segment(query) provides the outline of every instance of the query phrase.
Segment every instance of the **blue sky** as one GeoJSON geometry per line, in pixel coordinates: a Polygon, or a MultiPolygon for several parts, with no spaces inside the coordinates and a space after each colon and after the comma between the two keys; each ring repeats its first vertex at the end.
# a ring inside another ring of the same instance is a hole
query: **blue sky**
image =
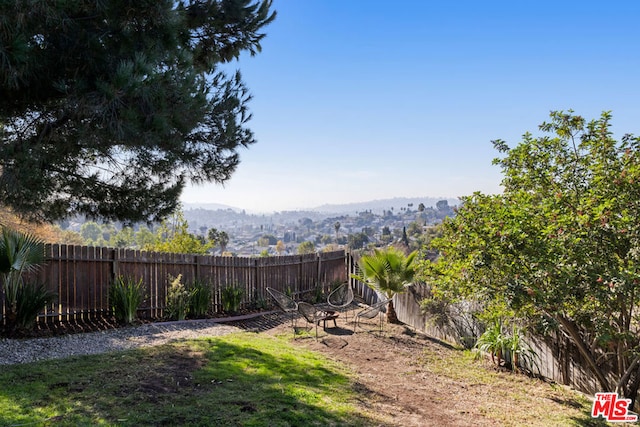
{"type": "Polygon", "coordinates": [[[241,162],[234,176],[224,186],[216,184],[188,188],[181,197],[184,202],[221,203],[257,212],[303,209],[329,203],[345,203],[397,197],[457,197],[475,192],[500,193],[501,171],[490,163],[496,155],[490,140],[503,139],[513,147],[527,130],[537,135],[537,125],[548,119],[549,111],[571,109],[589,119],[597,118],[604,111],[612,111],[615,136],[632,133],[640,135],[640,25],[640,1],[482,1],[374,0],[273,0],[278,17],[267,29],[262,52],[254,57],[242,56],[232,69],[239,69],[254,98],[249,106],[254,118],[249,122],[258,143],[240,151],[241,162]]]}

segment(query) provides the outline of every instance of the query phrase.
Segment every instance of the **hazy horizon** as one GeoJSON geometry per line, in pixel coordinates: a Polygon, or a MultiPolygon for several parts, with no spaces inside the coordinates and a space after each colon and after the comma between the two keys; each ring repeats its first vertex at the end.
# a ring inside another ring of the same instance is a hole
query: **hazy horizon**
{"type": "Polygon", "coordinates": [[[426,207],[433,206],[440,200],[447,200],[453,206],[458,203],[458,198],[442,197],[397,197],[386,199],[378,199],[358,202],[344,203],[340,204],[328,203],[316,206],[306,207],[295,209],[263,210],[253,210],[240,206],[236,206],[218,203],[198,202],[184,202],[183,207],[187,210],[200,208],[209,210],[230,209],[240,211],[245,211],[249,214],[269,214],[277,212],[292,212],[299,211],[339,213],[342,212],[352,212],[359,211],[363,209],[382,210],[388,210],[392,207],[398,209],[401,207],[405,207],[408,201],[414,203],[413,209],[417,210],[419,203],[424,203],[426,207]]]}
{"type": "Polygon", "coordinates": [[[640,83],[635,75],[640,63],[635,51],[640,31],[634,20],[640,13],[640,2],[553,2],[546,0],[531,3],[505,2],[427,2],[414,0],[392,3],[387,1],[347,2],[340,0],[273,0],[279,17],[267,28],[262,52],[253,57],[244,55],[228,69],[239,69],[254,99],[248,104],[253,117],[248,124],[255,134],[258,143],[240,151],[241,162],[234,176],[223,186],[214,184],[188,188],[181,197],[184,202],[219,203],[255,211],[297,210],[327,204],[339,204],[403,196],[456,198],[476,192],[500,193],[501,173],[491,160],[498,155],[490,141],[501,138],[513,147],[526,131],[538,135],[538,125],[548,120],[550,110],[572,110],[589,119],[597,119],[603,111],[612,111],[614,136],[619,139],[623,133],[638,133],[640,83]]]}

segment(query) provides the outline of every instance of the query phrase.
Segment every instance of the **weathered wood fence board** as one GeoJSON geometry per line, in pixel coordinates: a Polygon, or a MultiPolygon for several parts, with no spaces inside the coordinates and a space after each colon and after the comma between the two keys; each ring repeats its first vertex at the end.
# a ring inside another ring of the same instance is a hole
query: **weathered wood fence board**
{"type": "MultiPolygon", "coordinates": [[[[537,366],[528,367],[543,377],[572,387],[585,393],[592,394],[601,391],[600,386],[576,347],[566,336],[558,333],[544,337],[526,336],[526,341],[537,354],[537,366]]],[[[429,293],[428,285],[421,283],[415,283],[404,293],[395,295],[393,300],[397,316],[400,321],[431,336],[452,343],[458,343],[465,341],[475,343],[475,339],[480,335],[480,326],[470,313],[475,308],[471,306],[462,306],[457,312],[449,313],[451,317],[445,324],[436,324],[421,308],[420,303],[429,293]]],[[[350,279],[352,285],[357,296],[369,304],[378,300],[379,296],[364,284],[354,279],[350,279]]],[[[358,273],[358,265],[349,255],[347,260],[349,274],[358,273]]],[[[613,383],[615,376],[611,368],[608,380],[613,383]]]]}
{"type": "MultiPolygon", "coordinates": [[[[265,288],[269,287],[301,294],[313,291],[317,286],[347,279],[345,251],[338,251],[315,254],[257,258],[209,256],[159,253],[122,249],[60,245],[46,245],[46,263],[38,272],[35,278],[57,293],[58,298],[39,315],[38,321],[67,321],[96,318],[110,314],[108,297],[109,287],[117,276],[129,277],[143,282],[145,298],[138,315],[147,318],[163,318],[170,278],[182,275],[181,279],[184,284],[197,280],[212,286],[212,307],[217,311],[221,310],[221,290],[228,285],[243,289],[241,307],[246,308],[260,301],[269,302],[265,288]]],[[[4,322],[4,295],[0,293],[0,313],[4,322]]]]}
{"type": "MultiPolygon", "coordinates": [[[[537,354],[537,366],[527,366],[534,372],[544,377],[572,387],[585,393],[592,394],[601,391],[600,386],[576,347],[569,339],[561,334],[557,333],[543,338],[535,336],[527,336],[525,340],[537,354]]],[[[417,282],[405,293],[394,296],[394,304],[399,320],[431,336],[453,343],[460,343],[460,330],[465,329],[478,336],[478,330],[470,331],[478,325],[470,325],[468,319],[465,328],[436,325],[421,311],[420,302],[428,293],[428,286],[417,282]]],[[[610,374],[608,379],[613,380],[615,375],[610,374]]]]}

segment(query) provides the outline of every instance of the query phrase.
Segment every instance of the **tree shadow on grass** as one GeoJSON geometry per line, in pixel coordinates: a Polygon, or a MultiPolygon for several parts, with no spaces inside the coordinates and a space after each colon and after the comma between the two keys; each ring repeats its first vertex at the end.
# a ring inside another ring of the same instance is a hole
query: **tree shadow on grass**
{"type": "Polygon", "coordinates": [[[87,356],[9,367],[0,376],[3,384],[15,384],[17,388],[0,392],[0,407],[13,407],[13,412],[0,414],[0,425],[40,423],[55,419],[57,425],[112,423],[117,425],[262,426],[357,426],[384,425],[379,421],[359,412],[354,403],[358,400],[358,390],[353,388],[352,380],[336,365],[317,354],[292,347],[282,340],[250,334],[239,334],[223,337],[176,343],[168,345],[96,356],[87,356]]]}

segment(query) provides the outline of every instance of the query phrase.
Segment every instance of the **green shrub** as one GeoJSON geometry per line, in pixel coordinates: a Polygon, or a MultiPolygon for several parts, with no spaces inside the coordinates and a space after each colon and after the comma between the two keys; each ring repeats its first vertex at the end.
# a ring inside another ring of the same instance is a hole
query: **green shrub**
{"type": "Polygon", "coordinates": [[[54,301],[57,295],[55,292],[46,289],[43,284],[32,282],[26,282],[18,289],[17,298],[16,325],[17,329],[26,331],[33,329],[37,316],[43,308],[54,301]]]}
{"type": "MultiPolygon", "coordinates": [[[[491,324],[479,338],[476,344],[475,348],[481,352],[485,352],[490,354],[493,362],[499,366],[504,362],[504,366],[514,371],[518,371],[520,366],[523,364],[539,370],[536,359],[537,355],[533,349],[524,342],[521,329],[514,325],[511,334],[503,332],[503,327],[502,322],[498,320],[491,324]]],[[[477,353],[478,357],[481,354],[477,353]]]]}
{"type": "MultiPolygon", "coordinates": [[[[30,309],[31,303],[25,295],[34,293],[38,294],[38,285],[27,290],[24,286],[31,286],[24,281],[23,274],[35,272],[45,260],[44,242],[35,236],[10,229],[3,226],[0,229],[0,281],[4,298],[5,311],[4,332],[10,337],[20,328],[18,317],[22,317],[25,322],[30,323],[30,309]],[[23,304],[23,315],[19,314],[19,304],[23,304]],[[22,302],[18,302],[21,294],[22,302]]],[[[33,317],[45,306],[44,302],[38,309],[33,317]]]]}
{"type": "Polygon", "coordinates": [[[252,302],[251,304],[251,308],[255,310],[266,310],[268,306],[268,302],[265,298],[256,296],[252,302]]]}
{"type": "Polygon", "coordinates": [[[209,311],[211,303],[211,284],[198,280],[196,280],[190,284],[189,289],[190,296],[188,313],[190,317],[197,318],[205,317],[209,311]]]}
{"type": "Polygon", "coordinates": [[[318,304],[324,302],[326,302],[326,298],[324,292],[324,288],[322,284],[317,284],[314,288],[313,295],[313,299],[312,303],[314,304],[318,304]]]}
{"type": "Polygon", "coordinates": [[[167,296],[166,315],[170,320],[184,320],[186,317],[189,309],[190,301],[190,292],[181,281],[183,276],[180,274],[176,277],[169,276],[169,280],[171,281],[167,296]]]}
{"type": "Polygon", "coordinates": [[[234,313],[239,309],[243,294],[243,290],[235,286],[227,286],[222,289],[221,298],[222,306],[224,313],[234,313]]]}
{"type": "Polygon", "coordinates": [[[137,311],[141,304],[144,298],[143,291],[143,283],[141,278],[137,281],[129,277],[118,276],[109,289],[109,304],[117,321],[121,323],[130,324],[134,322],[137,318],[137,311]]]}

